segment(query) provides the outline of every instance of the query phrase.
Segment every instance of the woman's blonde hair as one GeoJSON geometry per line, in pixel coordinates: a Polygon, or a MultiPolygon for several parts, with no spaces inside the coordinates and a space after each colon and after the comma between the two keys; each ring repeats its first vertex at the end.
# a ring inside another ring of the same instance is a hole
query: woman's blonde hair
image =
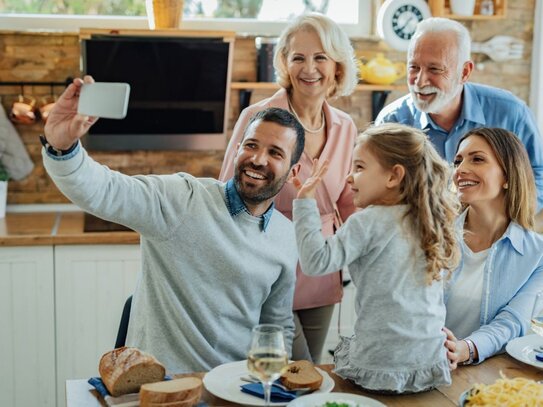
{"type": "Polygon", "coordinates": [[[495,155],[498,162],[504,173],[508,187],[505,191],[505,207],[508,218],[523,227],[530,230],[534,230],[536,207],[536,190],[535,181],[532,168],[525,147],[515,134],[507,130],[499,128],[478,128],[470,131],[461,138],[458,145],[470,136],[478,136],[482,138],[489,144],[495,155]]]}
{"type": "Polygon", "coordinates": [[[315,32],[318,36],[322,45],[324,52],[333,60],[337,63],[337,74],[335,86],[330,89],[327,97],[347,96],[352,93],[358,81],[358,75],[355,54],[349,39],[345,32],[332,19],[319,13],[309,13],[300,15],[291,23],[286,27],[280,36],[275,50],[274,63],[278,84],[287,90],[291,88],[292,84],[289,77],[287,67],[287,60],[291,37],[298,32],[303,30],[315,32]]]}
{"type": "Polygon", "coordinates": [[[400,203],[408,206],[405,218],[413,231],[420,238],[421,246],[427,261],[428,281],[440,280],[442,270],[452,272],[459,262],[460,254],[455,231],[455,220],[458,214],[460,205],[451,187],[452,168],[438,154],[423,131],[404,125],[390,123],[368,128],[357,138],[356,145],[363,144],[376,158],[383,168],[390,169],[396,165],[402,165],[405,170],[405,175],[400,185],[400,203]]]}

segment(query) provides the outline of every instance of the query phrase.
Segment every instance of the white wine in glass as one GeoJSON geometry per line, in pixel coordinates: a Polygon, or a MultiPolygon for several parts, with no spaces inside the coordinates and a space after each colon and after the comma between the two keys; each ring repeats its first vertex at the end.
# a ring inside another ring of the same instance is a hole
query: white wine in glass
{"type": "Polygon", "coordinates": [[[543,291],[537,293],[534,304],[531,320],[531,327],[534,332],[543,338],[543,291]]]}
{"type": "Polygon", "coordinates": [[[269,324],[262,324],[254,327],[252,331],[252,338],[248,356],[247,366],[250,373],[261,381],[264,389],[265,403],[266,407],[270,405],[271,391],[272,382],[280,377],[288,362],[288,357],[284,342],[284,332],[281,326],[269,324]]]}

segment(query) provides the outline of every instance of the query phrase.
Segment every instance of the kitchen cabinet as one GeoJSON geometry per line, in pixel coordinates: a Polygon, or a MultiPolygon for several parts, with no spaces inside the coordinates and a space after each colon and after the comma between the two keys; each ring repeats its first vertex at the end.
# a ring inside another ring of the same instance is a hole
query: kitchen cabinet
{"type": "Polygon", "coordinates": [[[98,365],[101,355],[107,351],[113,349],[124,303],[127,297],[134,292],[140,269],[140,245],[61,245],[55,246],[56,350],[56,363],[57,373],[56,382],[58,406],[65,406],[65,383],[67,379],[87,379],[98,374],[98,365]]]}
{"type": "Polygon", "coordinates": [[[55,351],[54,290],[54,259],[52,246],[27,246],[23,247],[0,247],[0,347],[2,354],[0,365],[0,406],[21,407],[35,406],[46,407],[56,407],[55,384],[55,351]]]}

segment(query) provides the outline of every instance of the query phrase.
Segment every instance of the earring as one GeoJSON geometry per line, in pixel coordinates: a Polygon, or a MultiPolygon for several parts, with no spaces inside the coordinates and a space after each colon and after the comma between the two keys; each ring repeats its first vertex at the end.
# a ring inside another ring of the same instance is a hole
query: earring
{"type": "Polygon", "coordinates": [[[506,191],[509,187],[508,183],[507,182],[503,185],[503,189],[506,189],[506,191]]]}

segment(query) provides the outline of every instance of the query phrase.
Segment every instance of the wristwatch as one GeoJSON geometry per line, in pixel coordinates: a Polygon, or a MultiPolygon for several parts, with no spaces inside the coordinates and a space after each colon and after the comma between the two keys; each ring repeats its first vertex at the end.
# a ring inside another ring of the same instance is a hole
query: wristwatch
{"type": "Polygon", "coordinates": [[[474,362],[474,358],[475,348],[473,342],[469,339],[463,339],[466,343],[468,347],[469,357],[466,361],[462,362],[462,365],[469,365],[473,363],[474,362]]]}
{"type": "Polygon", "coordinates": [[[74,151],[78,144],[78,140],[69,148],[65,150],[58,149],[52,146],[47,140],[44,134],[40,134],[39,138],[42,145],[44,146],[48,153],[53,155],[59,157],[66,155],[74,151]]]}

